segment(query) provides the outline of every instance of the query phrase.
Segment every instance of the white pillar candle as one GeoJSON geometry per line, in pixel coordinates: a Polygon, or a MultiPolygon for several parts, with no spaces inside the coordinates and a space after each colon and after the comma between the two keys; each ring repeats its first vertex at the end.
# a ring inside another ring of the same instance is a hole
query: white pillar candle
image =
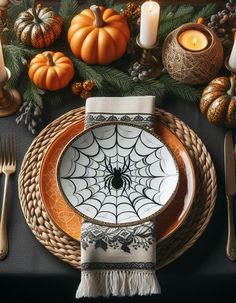
{"type": "Polygon", "coordinates": [[[160,9],[160,5],[156,2],[150,0],[142,4],[141,9],[141,14],[140,35],[140,41],[143,46],[149,48],[147,47],[151,47],[156,44],[157,38],[157,34],[159,21],[160,9]]]}
{"type": "Polygon", "coordinates": [[[234,42],[233,46],[229,59],[228,63],[230,68],[233,70],[236,70],[236,35],[234,38],[234,42]]]}
{"type": "Polygon", "coordinates": [[[3,55],[2,48],[1,39],[0,42],[0,83],[2,83],[7,80],[7,72],[5,67],[3,55]]]}

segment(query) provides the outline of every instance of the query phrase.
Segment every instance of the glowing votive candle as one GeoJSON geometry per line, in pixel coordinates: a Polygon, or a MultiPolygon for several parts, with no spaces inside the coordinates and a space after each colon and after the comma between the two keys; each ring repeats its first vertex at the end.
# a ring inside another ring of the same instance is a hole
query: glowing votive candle
{"type": "Polygon", "coordinates": [[[190,51],[195,51],[195,52],[204,50],[207,46],[208,44],[208,40],[205,34],[198,30],[194,30],[190,29],[183,32],[179,35],[178,40],[181,46],[190,51]]]}
{"type": "Polygon", "coordinates": [[[157,35],[159,22],[160,10],[160,6],[157,2],[151,1],[147,1],[142,4],[141,9],[141,13],[140,34],[140,41],[143,46],[149,48],[147,47],[151,47],[156,44],[157,39],[157,35]]]}

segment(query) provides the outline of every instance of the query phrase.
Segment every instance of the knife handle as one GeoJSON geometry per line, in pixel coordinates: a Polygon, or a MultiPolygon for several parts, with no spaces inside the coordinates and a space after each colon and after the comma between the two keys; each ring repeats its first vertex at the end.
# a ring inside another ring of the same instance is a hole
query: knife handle
{"type": "Polygon", "coordinates": [[[236,245],[235,230],[234,226],[233,207],[233,197],[231,196],[227,196],[227,204],[228,222],[228,233],[226,249],[226,254],[228,258],[232,261],[236,261],[236,245]]]}

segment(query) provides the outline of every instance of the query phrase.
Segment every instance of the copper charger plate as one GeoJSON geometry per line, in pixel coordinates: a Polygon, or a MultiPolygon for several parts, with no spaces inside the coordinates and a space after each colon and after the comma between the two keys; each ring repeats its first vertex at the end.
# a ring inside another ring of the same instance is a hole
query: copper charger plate
{"type": "MultiPolygon", "coordinates": [[[[51,219],[57,227],[70,237],[77,241],[80,241],[81,233],[81,223],[83,219],[79,213],[74,212],[65,200],[65,199],[59,188],[57,178],[57,164],[61,154],[67,144],[81,132],[84,130],[84,121],[79,121],[78,123],[67,128],[63,132],[57,136],[48,149],[45,155],[41,166],[39,182],[41,196],[46,210],[51,219]]],[[[181,225],[187,216],[191,208],[192,203],[194,199],[196,186],[196,181],[194,169],[191,159],[186,149],[179,139],[166,127],[161,123],[157,122],[155,125],[155,133],[161,137],[175,156],[179,170],[179,186],[174,198],[167,208],[155,218],[157,229],[157,238],[159,242],[165,239],[174,233],[181,225]]]]}

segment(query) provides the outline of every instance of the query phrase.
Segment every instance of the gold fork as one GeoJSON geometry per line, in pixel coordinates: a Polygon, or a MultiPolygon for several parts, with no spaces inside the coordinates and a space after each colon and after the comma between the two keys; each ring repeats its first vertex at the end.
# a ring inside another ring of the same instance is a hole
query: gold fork
{"type": "Polygon", "coordinates": [[[7,225],[7,203],[8,189],[9,179],[10,175],[14,173],[16,170],[16,152],[15,139],[13,136],[8,136],[4,141],[4,146],[2,143],[2,149],[1,147],[2,152],[1,161],[2,167],[2,171],[5,176],[4,189],[2,207],[0,226],[0,260],[2,260],[7,256],[8,252],[8,246],[7,225]]]}

